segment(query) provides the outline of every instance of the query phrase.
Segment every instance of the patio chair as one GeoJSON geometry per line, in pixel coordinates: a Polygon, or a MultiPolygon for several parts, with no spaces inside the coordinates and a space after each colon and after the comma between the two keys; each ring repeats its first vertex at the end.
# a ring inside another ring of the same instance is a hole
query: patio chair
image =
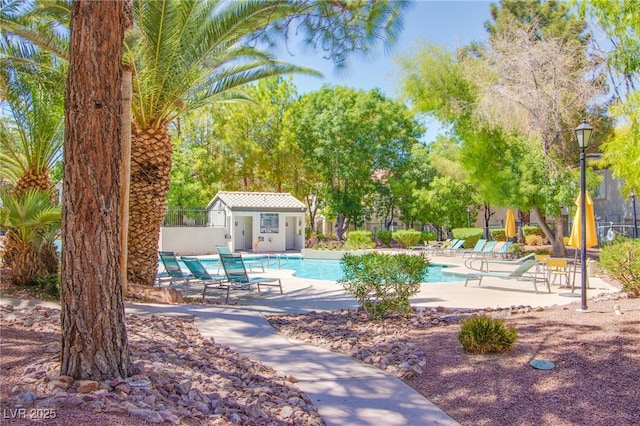
{"type": "Polygon", "coordinates": [[[464,251],[463,244],[464,246],[465,240],[456,240],[450,247],[446,248],[443,250],[443,254],[446,255],[454,256],[458,253],[464,251]]]}
{"type": "Polygon", "coordinates": [[[508,250],[513,243],[512,241],[507,241],[505,242],[499,242],[493,249],[491,253],[492,256],[497,257],[505,258],[507,256],[508,250]]]}
{"type": "Polygon", "coordinates": [[[186,283],[188,288],[187,275],[184,274],[174,252],[168,251],[159,251],[158,253],[165,272],[163,273],[159,272],[156,276],[156,282],[159,287],[165,281],[169,281],[169,286],[179,283],[186,283]]]}
{"type": "Polygon", "coordinates": [[[450,247],[454,241],[458,241],[456,240],[452,241],[451,239],[447,239],[443,241],[437,241],[427,246],[422,247],[422,252],[428,252],[425,254],[437,255],[444,254],[444,250],[450,247]]]}
{"type": "Polygon", "coordinates": [[[243,258],[241,256],[232,254],[220,254],[220,258],[225,272],[225,276],[229,283],[245,286],[250,289],[251,285],[256,284],[258,291],[261,292],[260,285],[267,286],[279,287],[281,295],[283,292],[280,278],[266,277],[249,277],[243,258]]]}
{"type": "Polygon", "coordinates": [[[467,255],[471,256],[473,253],[477,253],[481,252],[488,240],[484,239],[479,239],[475,245],[472,249],[466,250],[463,253],[463,257],[466,257],[467,255]]]}
{"type": "Polygon", "coordinates": [[[226,290],[227,292],[225,303],[228,303],[229,294],[231,287],[230,283],[225,283],[226,279],[224,276],[216,275],[211,275],[202,264],[198,258],[183,256],[181,259],[190,271],[192,276],[189,281],[193,280],[203,284],[202,300],[204,301],[207,289],[211,288],[222,289],[226,290]]]}
{"type": "Polygon", "coordinates": [[[471,258],[472,257],[485,257],[490,256],[494,248],[498,243],[497,241],[488,241],[480,250],[472,253],[470,253],[471,258]]]}
{"type": "Polygon", "coordinates": [[[474,272],[468,273],[465,283],[465,288],[469,282],[469,281],[476,280],[478,281],[478,286],[480,286],[484,277],[494,277],[504,279],[513,279],[523,281],[528,281],[533,282],[535,293],[538,294],[537,282],[542,282],[546,283],[548,292],[551,293],[550,285],[547,276],[530,272],[530,270],[536,266],[538,262],[535,260],[527,260],[515,270],[509,273],[504,273],[474,272]]]}
{"type": "Polygon", "coordinates": [[[520,258],[514,259],[500,259],[480,258],[468,259],[465,262],[465,267],[483,272],[489,272],[489,266],[493,264],[512,265],[517,265],[522,263],[530,259],[534,258],[535,254],[531,253],[527,255],[520,258]],[[476,267],[477,264],[480,267],[476,267]]]}
{"type": "Polygon", "coordinates": [[[564,279],[564,286],[568,288],[570,281],[569,269],[566,258],[549,258],[546,264],[547,268],[547,272],[548,278],[551,283],[555,283],[556,278],[560,277],[560,287],[563,287],[562,282],[563,277],[564,279]]]}
{"type": "MultiPolygon", "coordinates": [[[[264,265],[262,261],[255,260],[244,260],[245,266],[249,267],[249,272],[254,272],[254,268],[260,268],[260,272],[265,272],[264,265]]],[[[217,249],[219,254],[233,255],[233,254],[227,245],[216,245],[216,249],[217,249]]],[[[218,274],[220,271],[221,264],[218,267],[218,274]]]]}

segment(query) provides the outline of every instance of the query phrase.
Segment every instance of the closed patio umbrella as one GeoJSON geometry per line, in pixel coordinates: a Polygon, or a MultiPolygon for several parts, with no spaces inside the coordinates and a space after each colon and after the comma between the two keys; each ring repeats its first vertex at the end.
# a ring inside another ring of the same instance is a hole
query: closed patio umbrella
{"type": "MultiPolygon", "coordinates": [[[[594,247],[598,244],[593,201],[588,191],[586,194],[586,248],[594,247]]],[[[576,204],[578,207],[575,215],[569,240],[568,245],[580,250],[582,231],[581,199],[579,195],[576,204]]],[[[572,293],[574,288],[576,271],[577,249],[574,262],[574,267],[572,285],[572,293]]]]}
{"type": "Polygon", "coordinates": [[[508,209],[506,213],[505,224],[505,235],[507,239],[514,238],[516,235],[515,218],[514,213],[512,209],[508,209]]]}
{"type": "MultiPolygon", "coordinates": [[[[586,193],[586,247],[589,248],[598,245],[597,232],[595,223],[594,206],[593,201],[589,193],[586,193]]],[[[575,215],[571,233],[569,240],[568,245],[577,249],[581,248],[581,232],[582,228],[581,219],[581,201],[579,196],[575,203],[578,207],[575,215]]]]}

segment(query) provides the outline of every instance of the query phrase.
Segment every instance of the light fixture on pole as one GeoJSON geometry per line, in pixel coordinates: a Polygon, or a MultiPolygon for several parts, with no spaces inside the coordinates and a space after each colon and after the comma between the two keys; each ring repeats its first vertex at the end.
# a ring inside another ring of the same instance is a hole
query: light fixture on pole
{"type": "Polygon", "coordinates": [[[470,228],[471,226],[471,208],[469,205],[467,208],[467,227],[470,228]]]}
{"type": "Polygon", "coordinates": [[[633,222],[633,235],[634,239],[638,238],[637,224],[636,222],[637,218],[636,211],[636,196],[635,192],[631,194],[632,202],[633,222]]]}
{"type": "Polygon", "coordinates": [[[580,254],[581,270],[581,311],[587,311],[587,287],[586,283],[587,279],[586,260],[586,171],[586,156],[585,151],[589,145],[593,130],[593,128],[586,123],[586,119],[574,130],[580,150],[580,193],[581,225],[581,250],[580,254]]]}

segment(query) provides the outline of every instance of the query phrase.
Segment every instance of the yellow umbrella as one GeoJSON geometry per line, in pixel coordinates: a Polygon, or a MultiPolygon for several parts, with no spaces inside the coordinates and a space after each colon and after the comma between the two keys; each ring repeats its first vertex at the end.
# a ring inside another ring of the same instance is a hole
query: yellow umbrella
{"type": "Polygon", "coordinates": [[[506,238],[514,238],[516,235],[515,219],[514,212],[510,209],[508,209],[506,213],[505,224],[505,234],[506,238]]]}
{"type": "MultiPolygon", "coordinates": [[[[597,246],[598,242],[595,221],[593,201],[589,193],[586,193],[586,248],[597,246]]],[[[581,222],[581,198],[579,196],[576,202],[577,208],[568,245],[575,248],[581,248],[581,229],[582,231],[581,222]]]]}

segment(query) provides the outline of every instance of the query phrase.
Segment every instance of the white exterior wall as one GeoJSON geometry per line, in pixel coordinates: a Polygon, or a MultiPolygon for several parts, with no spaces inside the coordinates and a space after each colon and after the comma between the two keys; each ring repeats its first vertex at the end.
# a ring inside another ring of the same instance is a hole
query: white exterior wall
{"type": "Polygon", "coordinates": [[[275,212],[271,211],[253,212],[236,211],[231,213],[229,224],[230,224],[231,246],[231,251],[246,250],[252,250],[255,252],[284,252],[287,250],[302,250],[304,247],[304,237],[305,219],[304,212],[275,212]],[[278,232],[261,232],[261,214],[278,214],[278,232]],[[238,242],[244,238],[240,234],[243,230],[250,233],[250,240],[248,235],[245,244],[242,248],[238,242]],[[287,247],[287,241],[289,241],[289,247],[287,247]],[[256,251],[256,242],[258,242],[256,251]]]}
{"type": "Polygon", "coordinates": [[[216,245],[226,244],[225,235],[228,231],[224,228],[200,227],[162,227],[160,231],[159,250],[164,251],[171,251],[179,255],[200,255],[217,254],[216,245]]]}

